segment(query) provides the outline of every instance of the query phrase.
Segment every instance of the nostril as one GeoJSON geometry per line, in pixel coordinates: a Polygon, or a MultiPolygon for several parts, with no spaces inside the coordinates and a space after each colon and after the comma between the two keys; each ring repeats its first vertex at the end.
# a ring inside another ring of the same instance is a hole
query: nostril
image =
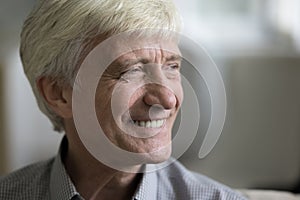
{"type": "Polygon", "coordinates": [[[163,106],[159,104],[155,104],[151,106],[149,110],[149,117],[152,121],[153,120],[157,119],[157,116],[160,116],[165,110],[163,106]]]}
{"type": "Polygon", "coordinates": [[[150,107],[150,112],[152,110],[154,112],[162,110],[164,110],[164,107],[160,104],[155,104],[150,107]]]}

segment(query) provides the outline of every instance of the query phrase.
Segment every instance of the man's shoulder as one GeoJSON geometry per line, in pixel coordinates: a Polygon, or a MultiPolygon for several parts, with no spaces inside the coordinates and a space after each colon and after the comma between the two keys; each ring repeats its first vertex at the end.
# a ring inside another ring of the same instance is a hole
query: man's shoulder
{"type": "Polygon", "coordinates": [[[33,164],[27,166],[0,178],[0,199],[4,199],[8,200],[13,199],[41,199],[42,197],[46,197],[49,190],[50,177],[52,164],[54,159],[51,159],[46,161],[33,164]]]}
{"type": "Polygon", "coordinates": [[[187,169],[181,164],[176,161],[168,167],[158,172],[158,178],[164,182],[166,182],[162,184],[170,184],[174,190],[181,191],[180,195],[184,193],[190,199],[200,199],[231,200],[245,200],[246,198],[241,195],[237,192],[227,186],[224,185],[205,176],[195,172],[193,172],[187,169]],[[163,178],[163,176],[167,176],[167,179],[163,178]]]}

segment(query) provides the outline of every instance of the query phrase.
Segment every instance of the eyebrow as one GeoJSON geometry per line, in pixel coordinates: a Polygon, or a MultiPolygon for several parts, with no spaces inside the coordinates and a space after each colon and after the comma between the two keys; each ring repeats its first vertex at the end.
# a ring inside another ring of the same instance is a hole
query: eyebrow
{"type": "MultiPolygon", "coordinates": [[[[127,59],[124,61],[123,62],[123,66],[127,66],[134,65],[138,63],[142,63],[145,64],[150,63],[149,59],[145,58],[138,58],[136,59],[127,59]]],[[[177,55],[172,55],[165,58],[165,62],[174,61],[181,61],[182,59],[182,57],[181,56],[176,54],[177,55]]],[[[121,64],[121,63],[122,62],[118,63],[121,64]]]]}
{"type": "Polygon", "coordinates": [[[169,61],[181,61],[182,60],[182,56],[177,54],[173,55],[172,55],[166,58],[167,63],[169,61]]]}

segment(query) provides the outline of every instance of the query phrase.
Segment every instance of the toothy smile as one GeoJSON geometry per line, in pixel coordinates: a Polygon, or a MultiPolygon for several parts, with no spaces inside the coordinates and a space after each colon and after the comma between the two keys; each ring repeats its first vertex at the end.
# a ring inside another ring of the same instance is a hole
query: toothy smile
{"type": "Polygon", "coordinates": [[[134,124],[140,127],[151,128],[158,128],[162,127],[165,121],[165,119],[160,119],[162,120],[154,120],[142,121],[134,120],[134,124]]]}

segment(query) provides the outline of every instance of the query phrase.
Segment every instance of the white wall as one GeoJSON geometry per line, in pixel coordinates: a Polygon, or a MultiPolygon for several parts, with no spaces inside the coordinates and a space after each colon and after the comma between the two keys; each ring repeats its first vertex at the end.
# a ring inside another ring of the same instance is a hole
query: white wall
{"type": "Polygon", "coordinates": [[[61,135],[53,131],[52,132],[52,127],[49,121],[39,110],[29,84],[23,72],[18,53],[18,48],[12,48],[11,56],[7,58],[5,68],[5,100],[7,119],[7,131],[6,142],[7,146],[6,153],[8,160],[9,171],[10,171],[30,163],[46,159],[54,156],[57,151],[61,135]]]}
{"type": "Polygon", "coordinates": [[[228,79],[225,79],[228,102],[227,116],[224,128],[220,139],[211,153],[203,160],[197,159],[197,155],[199,148],[200,141],[198,139],[189,150],[181,159],[190,168],[196,171],[203,173],[220,181],[235,187],[275,187],[285,189],[293,186],[300,178],[300,75],[300,57],[287,57],[255,56],[253,57],[236,57],[226,58],[226,62],[222,63],[223,68],[227,68],[227,72],[228,79]]]}

